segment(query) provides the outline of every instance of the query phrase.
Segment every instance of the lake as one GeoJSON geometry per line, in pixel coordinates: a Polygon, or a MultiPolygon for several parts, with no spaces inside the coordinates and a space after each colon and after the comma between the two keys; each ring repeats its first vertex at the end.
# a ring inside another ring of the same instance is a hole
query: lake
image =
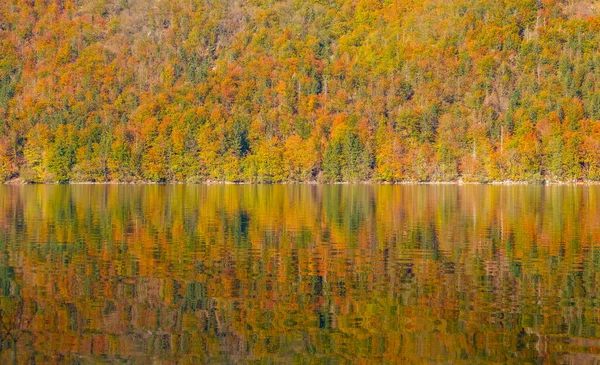
{"type": "Polygon", "coordinates": [[[372,185],[50,185],[46,186],[0,186],[0,311],[2,323],[0,357],[3,361],[84,363],[292,363],[576,363],[600,363],[600,186],[372,185]]]}

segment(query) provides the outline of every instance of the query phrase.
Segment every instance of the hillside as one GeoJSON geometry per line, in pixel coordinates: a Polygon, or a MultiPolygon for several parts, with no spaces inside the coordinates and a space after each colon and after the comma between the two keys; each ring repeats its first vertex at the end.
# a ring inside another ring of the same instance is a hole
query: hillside
{"type": "Polygon", "coordinates": [[[599,181],[600,177],[600,9],[597,1],[547,0],[43,0],[3,0],[0,5],[0,179],[33,182],[100,181],[237,181],[260,182],[310,181],[501,181],[599,181]]]}

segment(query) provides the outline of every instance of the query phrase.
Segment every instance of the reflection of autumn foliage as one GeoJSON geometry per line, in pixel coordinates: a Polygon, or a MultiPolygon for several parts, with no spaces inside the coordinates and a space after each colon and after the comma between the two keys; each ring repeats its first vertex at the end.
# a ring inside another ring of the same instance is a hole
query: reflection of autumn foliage
{"type": "Polygon", "coordinates": [[[0,182],[17,178],[29,182],[104,181],[235,181],[258,182],[307,181],[535,181],[600,181],[600,159],[598,151],[600,108],[600,63],[597,46],[600,42],[600,6],[597,0],[446,0],[304,0],[219,1],[207,0],[3,0],[0,4],[0,182]]]}
{"type": "MultiPolygon", "coordinates": [[[[14,363],[18,363],[19,357],[19,346],[27,345],[24,340],[32,341],[33,334],[30,330],[30,325],[37,311],[37,306],[35,302],[31,303],[25,303],[22,299],[19,300],[9,296],[5,296],[0,301],[0,353],[6,353],[6,350],[12,348],[12,359],[14,363]]],[[[5,282],[4,291],[10,287],[10,283],[5,282]]],[[[27,358],[21,357],[21,362],[27,358]]],[[[8,279],[5,274],[5,280],[8,279]]],[[[8,272],[4,272],[6,275],[8,272]]]]}
{"type": "Polygon", "coordinates": [[[596,271],[600,270],[600,232],[599,191],[596,187],[490,186],[44,186],[4,187],[0,196],[0,288],[39,308],[29,327],[35,342],[18,348],[22,355],[42,361],[124,359],[146,362],[150,359],[231,362],[272,359],[289,363],[293,358],[333,359],[364,362],[379,360],[478,362],[536,361],[539,356],[558,362],[560,353],[597,351],[598,314],[594,302],[598,288],[596,271]]]}

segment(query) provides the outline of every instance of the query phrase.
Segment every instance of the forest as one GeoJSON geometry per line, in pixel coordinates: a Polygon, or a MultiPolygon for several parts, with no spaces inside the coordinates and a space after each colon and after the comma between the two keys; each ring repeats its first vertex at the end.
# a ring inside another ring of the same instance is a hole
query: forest
{"type": "Polygon", "coordinates": [[[287,182],[388,182],[463,181],[582,182],[600,180],[600,3],[595,0],[73,0],[3,0],[0,4],[0,181],[29,183],[78,182],[197,182],[212,181],[272,183],[287,182]]]}

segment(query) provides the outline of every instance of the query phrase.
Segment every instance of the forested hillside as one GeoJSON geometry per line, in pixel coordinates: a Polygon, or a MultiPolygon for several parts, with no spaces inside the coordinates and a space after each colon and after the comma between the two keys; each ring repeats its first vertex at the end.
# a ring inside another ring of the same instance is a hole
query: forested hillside
{"type": "Polygon", "coordinates": [[[100,0],[4,0],[0,2],[0,179],[33,182],[103,181],[237,181],[260,182],[310,181],[499,181],[546,181],[600,180],[600,6],[593,0],[100,0]]]}

